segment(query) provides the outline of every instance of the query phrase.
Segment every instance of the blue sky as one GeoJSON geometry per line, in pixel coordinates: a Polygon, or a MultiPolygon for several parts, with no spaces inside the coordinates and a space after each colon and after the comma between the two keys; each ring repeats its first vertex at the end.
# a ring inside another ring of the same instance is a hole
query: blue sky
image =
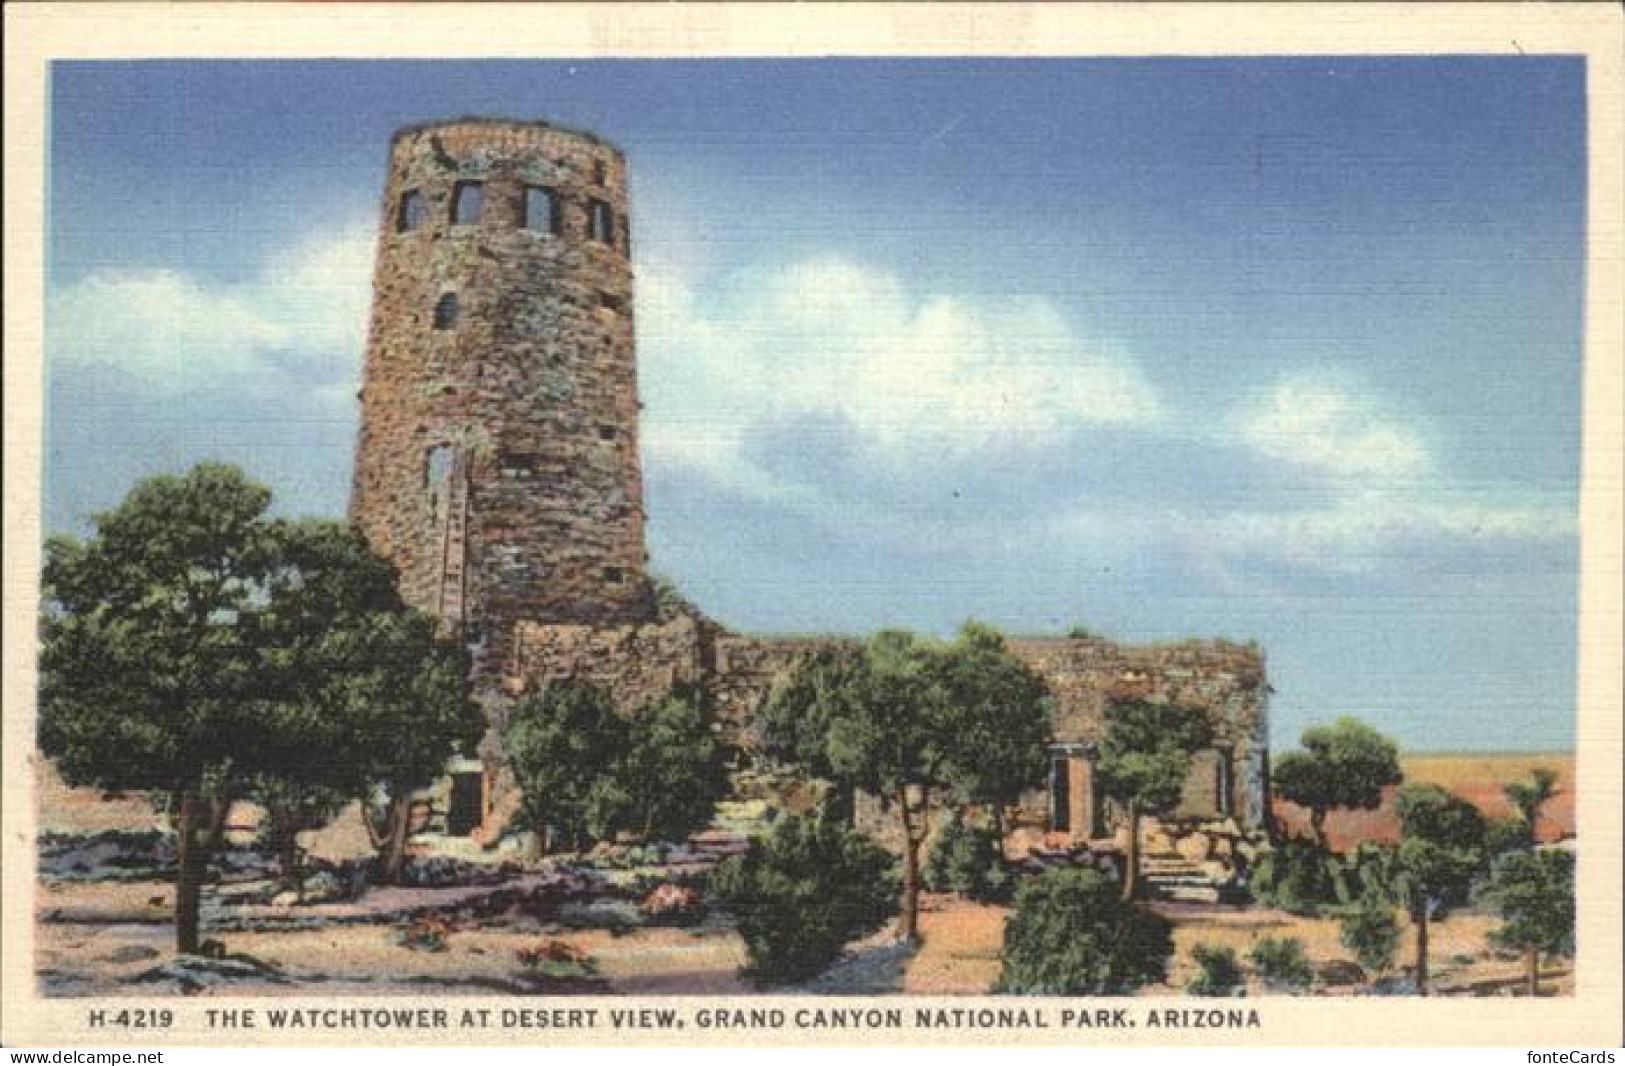
{"type": "Polygon", "coordinates": [[[342,516],[348,486],[374,230],[388,134],[400,124],[472,113],[553,120],[596,130],[629,152],[632,181],[644,453],[652,560],[710,611],[741,630],[865,632],[887,624],[945,633],[970,616],[1022,633],[1086,626],[1122,639],[1257,638],[1269,654],[1276,744],[1341,713],[1362,716],[1417,749],[1548,749],[1573,745],[1585,172],[1584,65],[1577,58],[151,63],[58,63],[51,85],[46,527],[79,531],[142,476],[214,456],[243,464],[293,513],[342,516]]]}

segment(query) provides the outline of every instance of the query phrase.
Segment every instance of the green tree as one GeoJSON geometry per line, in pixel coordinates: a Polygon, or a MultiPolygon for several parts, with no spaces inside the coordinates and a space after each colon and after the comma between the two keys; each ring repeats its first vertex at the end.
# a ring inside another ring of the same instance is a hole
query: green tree
{"type": "Polygon", "coordinates": [[[1486,823],[1477,808],[1435,785],[1410,784],[1400,789],[1397,808],[1401,826],[1401,841],[1390,853],[1385,881],[1396,900],[1405,908],[1416,930],[1415,981],[1418,994],[1428,995],[1428,939],[1430,922],[1444,920],[1452,908],[1466,902],[1474,879],[1482,865],[1486,823]]]}
{"type": "Polygon", "coordinates": [[[770,835],[752,840],[746,853],[725,859],[711,875],[710,886],[718,901],[734,915],[750,961],[750,973],[763,980],[784,981],[808,978],[824,970],[850,941],[879,929],[897,911],[896,860],[866,838],[823,818],[791,817],[780,819],[770,835]]]}
{"type": "Polygon", "coordinates": [[[1099,745],[1095,774],[1103,793],[1121,803],[1127,815],[1128,846],[1121,892],[1125,901],[1137,898],[1140,880],[1140,821],[1143,815],[1160,816],[1171,813],[1179,804],[1193,754],[1213,741],[1212,723],[1202,711],[1177,705],[1136,700],[1116,700],[1107,705],[1107,730],[1099,745]]]}
{"type": "Polygon", "coordinates": [[[1524,952],[1528,995],[1539,995],[1539,969],[1541,953],[1572,955],[1574,946],[1575,903],[1573,855],[1565,850],[1514,851],[1497,859],[1482,897],[1497,910],[1504,923],[1490,935],[1493,943],[1524,952]]]}
{"type": "Polygon", "coordinates": [[[565,680],[549,684],[522,699],[514,711],[503,741],[507,758],[523,793],[523,807],[533,830],[546,841],[553,831],[573,850],[581,850],[593,839],[608,839],[631,815],[634,800],[617,779],[618,765],[633,745],[630,724],[616,712],[605,693],[583,682],[565,680]]]}
{"type": "Polygon", "coordinates": [[[1120,899],[1116,886],[1095,870],[1055,869],[1021,883],[1005,926],[1001,974],[994,988],[998,993],[1055,996],[1124,995],[1164,977],[1173,946],[1170,923],[1156,913],[1120,899]]]}
{"type": "Polygon", "coordinates": [[[632,748],[614,770],[631,799],[630,826],[647,838],[680,840],[711,822],[716,804],[729,790],[723,749],[712,730],[705,694],[698,689],[674,692],[633,712],[631,724],[632,748]]]}
{"type": "MultiPolygon", "coordinates": [[[[261,658],[252,730],[241,738],[254,749],[259,769],[248,791],[268,809],[271,836],[285,862],[297,867],[296,833],[325,821],[347,797],[359,798],[379,852],[379,874],[386,883],[398,882],[406,854],[412,793],[439,778],[453,753],[472,753],[486,725],[483,713],[468,697],[469,660],[465,651],[439,639],[435,620],[407,608],[398,596],[395,570],[374,554],[352,528],[332,522],[296,522],[276,526],[277,562],[268,580],[265,606],[248,623],[261,658]],[[375,797],[383,800],[382,813],[367,809],[375,797]]],[[[297,888],[297,869],[284,869],[297,888]]]]}
{"type": "Polygon", "coordinates": [[[1312,832],[1317,845],[1324,850],[1328,848],[1324,825],[1328,812],[1333,809],[1375,809],[1381,801],[1383,788],[1401,782],[1397,745],[1357,719],[1345,717],[1330,726],[1312,727],[1301,736],[1302,751],[1287,752],[1277,760],[1271,771],[1272,784],[1279,796],[1310,811],[1312,832]]]}
{"type": "Polygon", "coordinates": [[[1362,968],[1372,975],[1380,976],[1392,966],[1399,936],[1399,931],[1391,903],[1379,892],[1365,892],[1360,898],[1359,903],[1340,918],[1340,943],[1351,951],[1362,968]]]}
{"type": "Polygon", "coordinates": [[[1297,993],[1309,987],[1313,980],[1313,971],[1304,952],[1302,942],[1296,938],[1279,938],[1265,937],[1254,943],[1247,956],[1268,989],[1297,993]]]}
{"type": "Polygon", "coordinates": [[[1556,784],[1559,774],[1548,768],[1540,767],[1532,770],[1528,778],[1507,784],[1503,791],[1509,803],[1514,807],[1524,828],[1528,846],[1534,845],[1541,810],[1557,793],[1556,784]]]}
{"type": "Polygon", "coordinates": [[[933,840],[924,871],[924,882],[932,891],[954,892],[979,902],[1001,902],[1008,898],[1013,886],[1013,876],[1006,867],[997,830],[967,822],[963,811],[955,810],[949,823],[940,829],[933,840]]]}
{"type": "Polygon", "coordinates": [[[205,462],[181,477],[156,477],[139,483],[118,508],[95,517],[95,534],[85,542],[58,536],[47,543],[43,568],[38,741],[69,783],[119,790],[148,790],[167,796],[177,838],[176,945],[183,954],[197,951],[201,883],[235,783],[252,770],[253,751],[240,741],[250,724],[259,655],[243,622],[261,608],[277,548],[266,513],[271,493],[232,467],[205,462]]]}
{"type": "Polygon", "coordinates": [[[1199,972],[1185,985],[1187,994],[1200,997],[1232,997],[1241,993],[1245,984],[1245,978],[1233,948],[1197,943],[1191,948],[1190,957],[1199,972]]]}
{"type": "Polygon", "coordinates": [[[803,773],[830,782],[834,790],[826,811],[850,826],[854,815],[854,779],[838,775],[829,757],[829,734],[834,720],[844,716],[858,688],[864,661],[860,646],[842,643],[816,649],[799,659],[774,685],[751,727],[756,745],[771,759],[799,767],[803,773]]]}
{"type": "Polygon", "coordinates": [[[1001,633],[983,624],[966,623],[955,641],[943,649],[938,672],[945,702],[947,735],[942,739],[952,754],[948,764],[950,783],[962,801],[989,809],[1001,851],[1005,840],[1006,808],[1017,803],[1022,793],[1043,782],[1048,766],[1048,749],[1052,734],[1050,693],[1043,679],[1009,651],[1001,633]]]}

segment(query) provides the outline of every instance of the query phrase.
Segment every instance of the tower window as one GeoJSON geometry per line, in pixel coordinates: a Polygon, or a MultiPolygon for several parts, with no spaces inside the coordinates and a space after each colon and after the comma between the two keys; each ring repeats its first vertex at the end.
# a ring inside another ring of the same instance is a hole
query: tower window
{"type": "Polygon", "coordinates": [[[613,210],[608,203],[595,199],[589,202],[589,237],[594,241],[608,245],[613,245],[615,234],[615,222],[613,210]]]}
{"type": "Polygon", "coordinates": [[[461,225],[471,225],[479,221],[483,207],[484,192],[482,182],[469,181],[456,183],[454,188],[451,223],[461,225]]]}
{"type": "Polygon", "coordinates": [[[557,195],[552,189],[536,186],[526,186],[524,192],[524,227],[529,230],[547,233],[557,236],[562,234],[562,213],[557,195]]]}
{"type": "Polygon", "coordinates": [[[593,163],[593,179],[594,183],[601,186],[607,184],[607,167],[603,160],[595,160],[593,163]]]}
{"type": "Polygon", "coordinates": [[[440,297],[435,306],[433,316],[433,329],[442,331],[456,329],[459,313],[459,302],[455,293],[445,293],[440,297]]]}
{"type": "Polygon", "coordinates": [[[615,427],[607,424],[600,424],[597,428],[598,434],[601,440],[608,441],[612,441],[616,439],[617,435],[617,431],[615,427]]]}
{"type": "Polygon", "coordinates": [[[612,566],[604,567],[603,574],[606,583],[613,585],[618,585],[623,583],[625,579],[624,570],[620,567],[612,566]]]}
{"type": "Polygon", "coordinates": [[[624,300],[620,297],[609,293],[600,293],[599,298],[600,307],[606,310],[619,314],[624,310],[625,304],[624,300]]]}
{"type": "Polygon", "coordinates": [[[425,206],[422,194],[416,190],[410,190],[401,195],[397,208],[396,224],[397,232],[410,232],[421,228],[425,217],[425,206]]]}

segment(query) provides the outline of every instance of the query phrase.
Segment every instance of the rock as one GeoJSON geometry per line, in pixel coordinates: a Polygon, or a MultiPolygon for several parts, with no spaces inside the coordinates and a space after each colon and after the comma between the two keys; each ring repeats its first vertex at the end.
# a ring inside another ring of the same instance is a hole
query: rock
{"type": "Polygon", "coordinates": [[[1211,857],[1218,859],[1229,859],[1235,854],[1237,845],[1233,839],[1227,836],[1211,837],[1211,857]]]}
{"type": "Polygon", "coordinates": [[[1323,964],[1316,969],[1316,976],[1320,983],[1329,987],[1345,987],[1363,984],[1366,980],[1366,975],[1363,969],[1351,960],[1335,959],[1323,964]]]}
{"type": "Polygon", "coordinates": [[[1177,839],[1173,844],[1173,850],[1182,857],[1192,861],[1202,861],[1207,859],[1213,850],[1213,840],[1204,833],[1198,832],[1177,839]]]}
{"type": "Polygon", "coordinates": [[[1204,876],[1217,885],[1227,885],[1235,879],[1234,869],[1228,864],[1222,861],[1214,860],[1208,860],[1198,864],[1204,876]]]}
{"type": "Polygon", "coordinates": [[[159,957],[161,953],[155,949],[141,945],[122,945],[111,952],[105,957],[107,961],[117,964],[124,964],[159,957]]]}

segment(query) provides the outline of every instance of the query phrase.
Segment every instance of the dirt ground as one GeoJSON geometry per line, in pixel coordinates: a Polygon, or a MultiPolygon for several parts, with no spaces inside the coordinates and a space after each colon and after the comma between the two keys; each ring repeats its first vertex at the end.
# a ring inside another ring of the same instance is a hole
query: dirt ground
{"type": "MultiPolygon", "coordinates": [[[[1434,754],[1402,756],[1401,769],[1407,782],[1436,784],[1474,804],[1487,817],[1501,817],[1512,812],[1502,790],[1506,784],[1526,778],[1535,767],[1557,772],[1556,794],[1543,809],[1537,828],[1538,838],[1546,842],[1575,835],[1574,760],[1572,754],[1486,754],[1434,754]]],[[[1327,833],[1331,847],[1342,851],[1365,839],[1388,843],[1398,839],[1399,829],[1395,806],[1396,787],[1385,790],[1383,804],[1374,811],[1333,811],[1327,819],[1327,833]]],[[[1283,828],[1300,836],[1308,833],[1308,812],[1293,804],[1277,800],[1272,809],[1283,828]]]]}
{"type": "MultiPolygon", "coordinates": [[[[515,952],[549,937],[563,940],[594,957],[598,979],[578,990],[612,994],[747,994],[760,991],[737,974],[746,957],[742,941],[723,922],[692,929],[642,927],[617,936],[597,928],[542,935],[534,928],[454,928],[444,952],[416,951],[397,944],[398,924],[335,924],[319,928],[215,934],[228,952],[269,964],[273,974],[200,989],[198,995],[384,994],[530,993],[515,952]]],[[[177,986],[131,983],[171,959],[173,886],[163,881],[42,882],[36,896],[36,963],[49,995],[165,995],[177,986]]],[[[915,951],[899,951],[884,932],[852,946],[848,957],[806,992],[983,994],[998,977],[1005,909],[928,894],[921,918],[922,941],[915,951]]],[[[1197,943],[1232,946],[1241,957],[1261,937],[1298,937],[1315,967],[1346,958],[1334,920],[1301,918],[1264,908],[1168,906],[1159,908],[1174,922],[1176,951],[1166,983],[1145,994],[1178,993],[1191,976],[1189,950],[1197,943]]],[[[1558,793],[1540,827],[1544,839],[1573,833],[1572,757],[1564,755],[1410,756],[1403,761],[1407,779],[1435,782],[1468,798],[1492,816],[1506,812],[1501,786],[1542,765],[1559,771],[1558,793]]],[[[1485,935],[1496,923],[1488,916],[1460,912],[1434,927],[1431,957],[1436,989],[1441,994],[1497,995],[1521,991],[1521,962],[1489,952],[1485,935]]],[[[41,826],[78,832],[150,828],[161,823],[142,797],[103,797],[92,791],[66,788],[47,766],[40,776],[41,826]]],[[[1395,831],[1391,799],[1378,812],[1333,815],[1329,827],[1335,845],[1364,838],[1391,839],[1395,831]]],[[[1565,963],[1547,965],[1542,976],[1546,994],[1572,992],[1572,975],[1565,963]]],[[[1412,932],[1407,928],[1398,954],[1400,967],[1410,964],[1412,932]]],[[[1289,826],[1300,824],[1303,813],[1284,803],[1279,808],[1289,826]]],[[[1316,994],[1352,994],[1353,987],[1316,988],[1316,994]]]]}
{"type": "MultiPolygon", "coordinates": [[[[397,943],[398,927],[387,924],[349,924],[317,929],[217,934],[229,953],[258,959],[280,971],[284,981],[248,979],[197,992],[201,995],[394,994],[526,994],[517,950],[545,938],[533,931],[486,927],[452,930],[444,952],[412,950],[397,943]]],[[[41,892],[36,964],[55,995],[100,996],[165,994],[170,988],[131,981],[169,958],[173,933],[168,918],[169,886],[155,881],[46,886],[41,892]]],[[[864,969],[860,984],[824,981],[808,992],[897,992],[920,995],[985,995],[997,977],[1006,909],[928,894],[923,901],[920,947],[911,954],[887,953],[888,932],[853,946],[851,969],[864,969]],[[880,971],[863,963],[865,955],[880,957],[880,971]]],[[[593,957],[599,979],[575,991],[622,995],[751,994],[764,991],[738,976],[746,955],[739,937],[725,926],[711,925],[694,929],[642,928],[617,936],[597,929],[552,934],[593,957]]],[[[1146,995],[1178,994],[1192,975],[1189,952],[1196,943],[1234,947],[1240,957],[1261,937],[1298,937],[1315,967],[1347,957],[1334,920],[1302,918],[1266,908],[1160,906],[1174,924],[1175,953],[1166,983],[1143,990],[1146,995]]],[[[1437,994],[1495,995],[1521,992],[1521,963],[1489,952],[1484,936],[1495,923],[1489,916],[1461,912],[1434,926],[1431,957],[1437,994]]],[[[1566,963],[1547,965],[1542,974],[1545,994],[1572,992],[1572,973],[1566,963]]],[[[1408,929],[1399,951],[1400,965],[1408,964],[1413,949],[1408,929]]],[[[1347,995],[1353,987],[1320,988],[1314,994],[1347,995]]]]}

